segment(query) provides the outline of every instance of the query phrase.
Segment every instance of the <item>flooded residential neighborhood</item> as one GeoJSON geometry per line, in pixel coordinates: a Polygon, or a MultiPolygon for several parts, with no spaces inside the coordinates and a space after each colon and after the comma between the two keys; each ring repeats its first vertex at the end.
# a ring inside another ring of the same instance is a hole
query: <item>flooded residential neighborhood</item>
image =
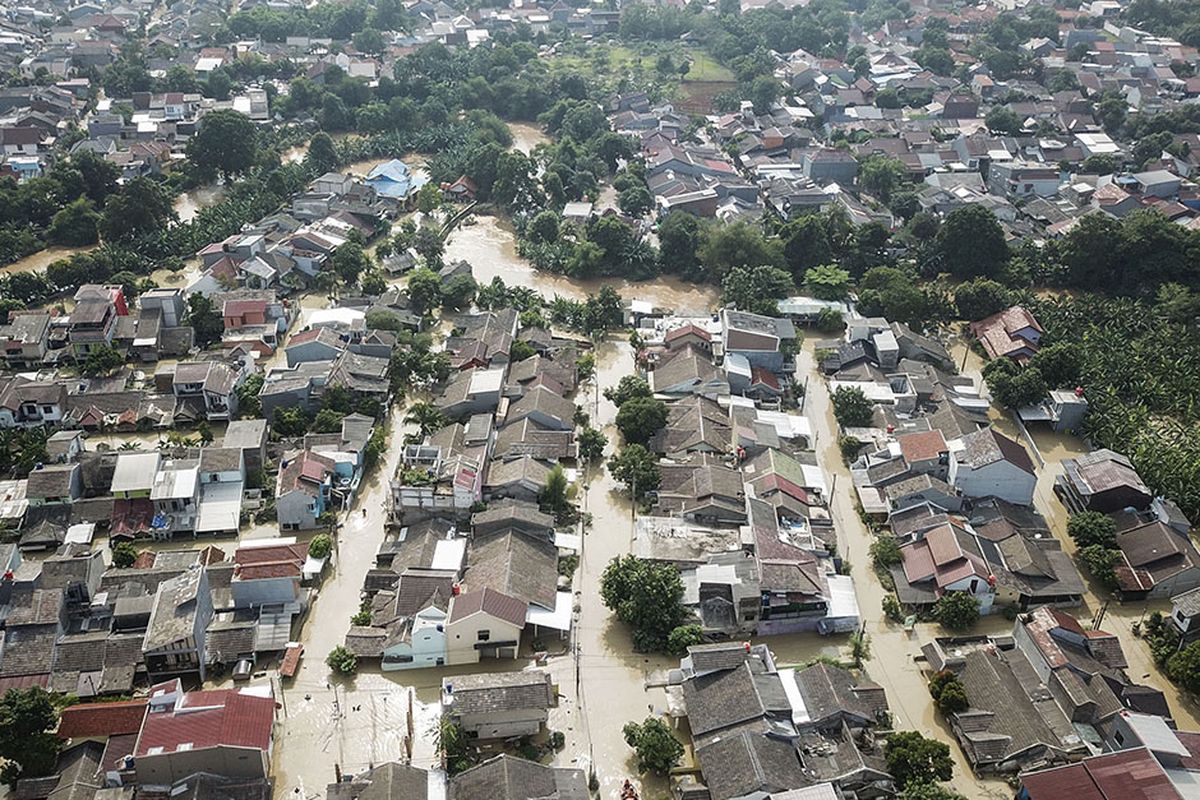
{"type": "Polygon", "coordinates": [[[926,0],[589,4],[384,0],[52,0],[0,7],[0,777],[13,800],[1067,800],[1191,800],[1200,779],[1200,477],[1200,112],[1200,4],[1150,0],[1068,3],[926,0]]]}

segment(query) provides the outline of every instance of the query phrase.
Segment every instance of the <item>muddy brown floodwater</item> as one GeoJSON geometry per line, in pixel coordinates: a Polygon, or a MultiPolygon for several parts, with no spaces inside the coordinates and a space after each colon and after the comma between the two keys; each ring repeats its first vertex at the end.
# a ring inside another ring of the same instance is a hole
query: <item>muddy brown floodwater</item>
{"type": "Polygon", "coordinates": [[[220,201],[225,196],[226,186],[214,183],[181,193],[175,201],[174,208],[181,222],[190,222],[204,208],[220,201]]]}
{"type": "Polygon", "coordinates": [[[16,261],[0,267],[0,274],[13,274],[23,272],[44,272],[49,265],[55,261],[69,257],[74,254],[88,252],[96,246],[74,247],[67,247],[51,246],[16,261]]]}
{"type": "Polygon", "coordinates": [[[508,126],[513,139],[512,148],[529,155],[538,145],[551,141],[542,129],[533,124],[510,122],[508,126]]]}
{"type": "Polygon", "coordinates": [[[508,224],[493,216],[479,214],[473,224],[461,226],[452,233],[447,241],[444,257],[447,262],[461,259],[471,263],[476,281],[483,285],[496,277],[502,278],[506,284],[533,288],[547,297],[558,295],[579,300],[607,285],[614,286],[625,300],[636,299],[649,301],[655,305],[680,311],[707,313],[717,306],[719,293],[716,287],[698,284],[690,284],[669,276],[661,276],[650,281],[637,282],[620,279],[575,280],[565,276],[539,271],[516,253],[516,238],[508,224]]]}

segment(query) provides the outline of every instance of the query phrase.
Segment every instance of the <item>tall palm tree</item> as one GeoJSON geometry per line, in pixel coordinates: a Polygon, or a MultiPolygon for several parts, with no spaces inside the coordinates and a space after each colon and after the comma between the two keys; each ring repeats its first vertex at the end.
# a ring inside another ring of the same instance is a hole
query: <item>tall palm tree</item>
{"type": "Polygon", "coordinates": [[[413,439],[422,440],[448,423],[445,415],[432,403],[424,401],[413,403],[404,419],[405,424],[412,425],[418,429],[418,433],[414,435],[413,439]]]}

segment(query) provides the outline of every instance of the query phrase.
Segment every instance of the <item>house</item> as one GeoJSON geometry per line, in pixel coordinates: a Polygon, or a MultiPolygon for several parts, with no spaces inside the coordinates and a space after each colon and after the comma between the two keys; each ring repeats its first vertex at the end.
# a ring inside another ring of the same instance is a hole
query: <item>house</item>
{"type": "Polygon", "coordinates": [[[41,366],[48,351],[50,323],[50,314],[38,312],[19,312],[11,315],[8,323],[0,326],[0,346],[3,350],[5,362],[10,369],[17,369],[41,366]]]}
{"type": "Polygon", "coordinates": [[[897,594],[901,602],[907,605],[929,605],[949,592],[966,592],[978,602],[981,614],[991,613],[996,593],[995,579],[979,543],[971,533],[956,523],[950,522],[934,527],[915,540],[901,546],[901,563],[892,568],[897,594]]]}
{"type": "Polygon", "coordinates": [[[1036,319],[1028,310],[1021,306],[1014,306],[970,324],[971,333],[981,344],[990,358],[1008,357],[1025,364],[1038,351],[1043,331],[1036,319]]]}
{"type": "Polygon", "coordinates": [[[721,346],[723,355],[738,354],[744,356],[751,366],[761,367],[777,374],[784,373],[785,362],[791,360],[787,352],[795,344],[796,334],[794,326],[790,319],[764,316],[726,308],[721,311],[722,332],[721,337],[721,346]]]}
{"type": "Polygon", "coordinates": [[[535,423],[541,428],[550,430],[571,431],[575,426],[576,407],[573,402],[564,398],[546,386],[539,385],[526,392],[522,397],[512,402],[505,417],[505,426],[512,425],[526,419],[535,423]]]}
{"type": "Polygon", "coordinates": [[[948,482],[966,497],[979,498],[993,496],[1017,505],[1031,505],[1037,478],[1032,459],[1022,445],[989,427],[966,435],[955,441],[949,465],[948,482]]]}
{"type": "Polygon", "coordinates": [[[489,588],[485,588],[456,595],[450,600],[449,615],[445,626],[447,661],[449,665],[476,663],[484,656],[495,658],[516,658],[519,650],[521,632],[524,627],[528,608],[527,603],[489,588]]]}
{"type": "Polygon", "coordinates": [[[1172,609],[1170,620],[1185,642],[1189,642],[1200,636],[1200,588],[1196,588],[1181,593],[1171,598],[1172,609]]]}
{"type": "Polygon", "coordinates": [[[969,704],[968,709],[950,714],[951,727],[969,763],[978,774],[1014,773],[1030,767],[1067,763],[1088,754],[1089,749],[1080,732],[1041,683],[1023,652],[1018,649],[1002,649],[989,642],[964,653],[947,656],[937,643],[928,643],[922,649],[932,670],[949,669],[956,673],[965,690],[969,704]]]}
{"type": "Polygon", "coordinates": [[[333,460],[310,450],[304,450],[289,454],[283,459],[277,480],[276,495],[276,509],[278,524],[281,531],[308,530],[319,527],[323,524],[321,517],[328,510],[332,510],[333,488],[333,478],[336,466],[333,460]]]}
{"type": "Polygon", "coordinates": [[[0,428],[28,427],[61,422],[66,415],[68,400],[66,386],[63,382],[33,381],[19,375],[8,379],[0,378],[0,428]]]}
{"type": "Polygon", "coordinates": [[[322,362],[332,362],[348,347],[344,338],[331,328],[321,327],[294,334],[288,340],[285,349],[288,368],[301,363],[322,362]]]}
{"type": "Polygon", "coordinates": [[[112,475],[110,492],[117,499],[149,499],[161,461],[161,455],[156,451],[150,452],[121,452],[117,454],[115,466],[112,475]]]}
{"type": "Polygon", "coordinates": [[[1076,763],[1024,773],[1020,776],[1020,787],[1016,800],[1056,800],[1060,798],[1074,798],[1078,800],[1175,800],[1183,800],[1186,796],[1175,787],[1169,774],[1149,748],[1135,748],[1092,755],[1076,763]]]}
{"type": "Polygon", "coordinates": [[[505,372],[503,366],[489,369],[466,369],[452,376],[450,381],[435,402],[439,409],[449,418],[458,419],[485,412],[492,412],[496,410],[501,396],[505,372]]]}
{"type": "Polygon", "coordinates": [[[237,415],[237,386],[240,382],[240,376],[233,368],[217,361],[185,361],[155,373],[155,379],[161,391],[169,391],[185,405],[194,406],[194,415],[210,421],[228,421],[237,415]]]}
{"type": "Polygon", "coordinates": [[[202,565],[193,565],[180,574],[161,582],[157,588],[142,644],[142,652],[148,674],[153,678],[185,674],[198,674],[202,681],[206,673],[205,634],[214,614],[207,572],[202,565]]]}
{"type": "Polygon", "coordinates": [[[365,179],[366,183],[375,189],[376,193],[382,197],[404,200],[425,181],[415,178],[407,165],[399,159],[394,159],[378,165],[371,169],[365,179]]]}
{"type": "Polygon", "coordinates": [[[195,532],[199,502],[199,466],[196,460],[177,460],[167,459],[161,461],[151,489],[150,498],[153,504],[155,517],[153,524],[156,537],[165,537],[177,532],[195,532]]]}
{"type": "Polygon", "coordinates": [[[83,495],[82,473],[78,463],[44,465],[37,465],[29,474],[26,487],[26,498],[30,507],[67,504],[72,503],[83,495]]]}
{"type": "Polygon", "coordinates": [[[263,468],[266,459],[267,423],[265,419],[232,420],[228,425],[222,441],[222,447],[237,449],[242,452],[244,466],[246,473],[252,473],[263,468]]]}
{"type": "Polygon", "coordinates": [[[1055,492],[1066,507],[1072,512],[1088,510],[1109,513],[1128,508],[1143,510],[1150,506],[1153,494],[1140,477],[1127,457],[1108,449],[1100,449],[1062,461],[1063,473],[1055,479],[1055,492]]]}
{"type": "Polygon", "coordinates": [[[183,692],[179,678],[152,686],[148,701],[149,705],[133,753],[137,782],[142,788],[171,785],[198,772],[229,778],[265,780],[269,777],[275,707],[269,688],[227,689],[183,692]]]}
{"type": "Polygon", "coordinates": [[[680,397],[690,395],[697,395],[714,399],[729,392],[729,383],[712,362],[711,357],[701,349],[688,345],[671,351],[648,373],[648,380],[655,395],[680,397]]]}
{"type": "Polygon", "coordinates": [[[290,605],[299,603],[301,599],[301,583],[304,577],[309,547],[308,542],[297,542],[293,539],[278,539],[247,542],[236,550],[233,557],[234,567],[230,585],[234,607],[239,608],[257,608],[269,605],[290,605]]]}
{"type": "Polygon", "coordinates": [[[533,736],[541,732],[548,719],[549,709],[557,705],[557,694],[550,675],[542,670],[528,670],[516,672],[488,673],[447,677],[442,680],[442,712],[460,726],[468,736],[480,739],[502,739],[520,736],[533,736]]]}
{"type": "Polygon", "coordinates": [[[1122,556],[1113,566],[1121,596],[1126,599],[1167,598],[1200,586],[1200,555],[1187,530],[1180,531],[1158,518],[1145,515],[1121,513],[1117,521],[1117,547],[1122,556]]]}
{"type": "Polygon", "coordinates": [[[488,462],[486,474],[482,487],[484,498],[490,501],[505,498],[513,498],[532,502],[536,501],[545,487],[551,471],[551,465],[532,456],[524,455],[507,460],[495,459],[488,462]]]}

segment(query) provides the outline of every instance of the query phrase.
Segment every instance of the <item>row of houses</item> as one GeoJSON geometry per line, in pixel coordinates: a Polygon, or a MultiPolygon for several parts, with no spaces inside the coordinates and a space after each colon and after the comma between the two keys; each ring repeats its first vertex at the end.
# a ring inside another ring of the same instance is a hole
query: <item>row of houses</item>
{"type": "Polygon", "coordinates": [[[514,309],[460,316],[446,346],[453,372],[433,404],[446,424],[406,446],[390,490],[390,531],[362,588],[370,603],[370,625],[352,627],[345,643],[360,657],[380,659],[384,670],[473,663],[483,658],[516,658],[524,635],[567,635],[574,612],[568,578],[560,578],[560,557],[578,550],[578,537],[559,532],[555,517],[538,507],[553,472],[576,462],[575,417],[576,359],[582,343],[539,329],[521,329],[514,309]]]}

